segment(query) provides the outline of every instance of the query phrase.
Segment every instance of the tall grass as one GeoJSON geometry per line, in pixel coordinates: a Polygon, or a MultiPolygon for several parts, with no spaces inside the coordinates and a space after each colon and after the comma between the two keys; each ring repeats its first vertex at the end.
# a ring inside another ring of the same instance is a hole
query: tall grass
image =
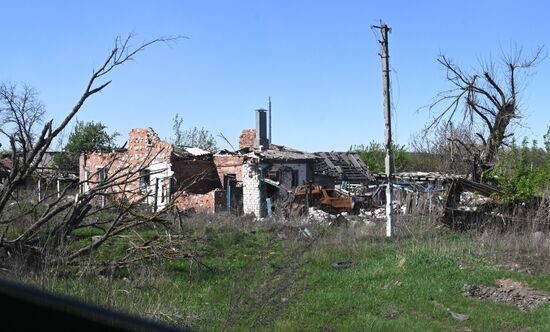
{"type": "MultiPolygon", "coordinates": [[[[384,235],[385,223],[357,222],[339,226],[298,222],[259,222],[249,219],[220,215],[198,216],[182,219],[174,218],[174,225],[169,228],[148,226],[115,238],[95,252],[73,264],[61,265],[28,273],[22,260],[10,267],[9,274],[13,277],[88,301],[174,324],[207,331],[234,330],[313,330],[338,331],[381,330],[515,330],[527,328],[543,330],[550,325],[550,305],[545,305],[531,312],[520,312],[514,307],[499,305],[462,296],[462,289],[468,285],[493,285],[498,278],[512,278],[524,281],[536,288],[550,292],[546,240],[549,236],[543,232],[544,241],[532,242],[533,232],[513,232],[501,229],[459,232],[451,230],[429,216],[398,216],[395,238],[387,239],[384,235]],[[525,256],[540,269],[535,272],[521,270],[502,264],[500,257],[508,261],[525,256]],[[467,321],[457,321],[450,316],[450,310],[470,316],[467,321]],[[334,268],[334,262],[349,262],[348,268],[334,268]]],[[[72,235],[76,241],[90,241],[100,230],[82,229],[72,235]]]]}

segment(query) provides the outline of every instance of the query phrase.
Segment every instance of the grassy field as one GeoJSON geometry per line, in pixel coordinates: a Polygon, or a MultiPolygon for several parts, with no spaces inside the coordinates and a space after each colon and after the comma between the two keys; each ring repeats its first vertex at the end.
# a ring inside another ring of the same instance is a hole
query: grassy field
{"type": "MultiPolygon", "coordinates": [[[[313,331],[393,331],[397,330],[424,331],[550,331],[550,302],[529,311],[523,311],[512,305],[496,304],[485,300],[463,296],[463,290],[469,286],[495,286],[497,280],[505,278],[526,282],[530,287],[550,293],[550,274],[515,272],[501,264],[500,257],[527,265],[547,264],[548,247],[540,246],[520,247],[503,246],[497,234],[489,242],[487,234],[472,232],[458,233],[441,227],[435,222],[427,219],[401,220],[394,239],[384,238],[384,224],[360,224],[343,226],[259,224],[241,220],[213,217],[199,220],[190,219],[181,229],[168,231],[164,228],[151,228],[129,233],[108,243],[92,256],[81,261],[79,266],[71,266],[26,277],[28,281],[58,292],[180,326],[185,326],[204,331],[240,330],[313,331]],[[451,312],[469,316],[467,320],[458,320],[452,317],[451,312]],[[113,265],[108,263],[126,257],[124,264],[113,265]],[[335,267],[334,262],[348,262],[335,267]]],[[[98,230],[79,230],[72,246],[84,245],[98,230]]]]}

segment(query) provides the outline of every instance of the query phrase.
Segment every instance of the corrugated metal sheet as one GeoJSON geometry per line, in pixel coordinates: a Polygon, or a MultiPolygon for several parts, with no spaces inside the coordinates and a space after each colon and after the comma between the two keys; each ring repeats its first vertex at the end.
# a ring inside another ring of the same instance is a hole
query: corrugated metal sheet
{"type": "Polygon", "coordinates": [[[197,147],[185,147],[184,150],[194,156],[201,156],[211,154],[211,152],[197,147]]]}

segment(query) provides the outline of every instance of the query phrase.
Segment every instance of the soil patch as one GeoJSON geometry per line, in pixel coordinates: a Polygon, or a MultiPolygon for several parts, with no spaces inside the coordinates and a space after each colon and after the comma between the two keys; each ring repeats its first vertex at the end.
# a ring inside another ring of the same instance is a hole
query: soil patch
{"type": "Polygon", "coordinates": [[[547,302],[550,302],[550,295],[543,292],[531,289],[526,283],[510,279],[497,279],[498,288],[481,286],[471,286],[466,288],[463,294],[466,296],[489,300],[494,303],[501,304],[509,304],[517,306],[521,310],[525,311],[534,309],[538,306],[547,302]]]}

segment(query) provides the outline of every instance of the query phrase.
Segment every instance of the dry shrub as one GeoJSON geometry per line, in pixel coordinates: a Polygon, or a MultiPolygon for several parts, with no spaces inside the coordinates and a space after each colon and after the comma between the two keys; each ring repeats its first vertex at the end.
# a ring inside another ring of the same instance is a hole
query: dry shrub
{"type": "Polygon", "coordinates": [[[381,221],[372,221],[360,220],[356,222],[352,222],[339,226],[332,227],[330,226],[326,226],[321,229],[323,237],[320,240],[320,247],[325,248],[332,248],[337,252],[345,253],[351,257],[357,253],[362,247],[362,242],[366,239],[372,237],[379,238],[385,236],[385,223],[381,221]]]}
{"type": "Polygon", "coordinates": [[[443,226],[440,222],[437,217],[431,216],[426,216],[419,214],[408,214],[406,215],[400,215],[396,216],[395,229],[395,234],[398,239],[406,239],[411,237],[415,240],[424,240],[433,238],[434,231],[442,228],[443,226]]]}
{"type": "Polygon", "coordinates": [[[193,214],[189,215],[181,214],[173,214],[172,218],[173,222],[172,228],[173,232],[180,233],[184,233],[187,231],[200,231],[204,232],[207,229],[228,229],[233,230],[248,231],[263,225],[263,223],[256,222],[253,216],[236,216],[232,214],[220,212],[222,213],[210,214],[193,214]]]}
{"type": "Polygon", "coordinates": [[[541,231],[534,231],[510,230],[504,231],[494,229],[486,229],[479,237],[479,241],[487,255],[503,268],[531,274],[550,274],[550,233],[541,231]]]}

